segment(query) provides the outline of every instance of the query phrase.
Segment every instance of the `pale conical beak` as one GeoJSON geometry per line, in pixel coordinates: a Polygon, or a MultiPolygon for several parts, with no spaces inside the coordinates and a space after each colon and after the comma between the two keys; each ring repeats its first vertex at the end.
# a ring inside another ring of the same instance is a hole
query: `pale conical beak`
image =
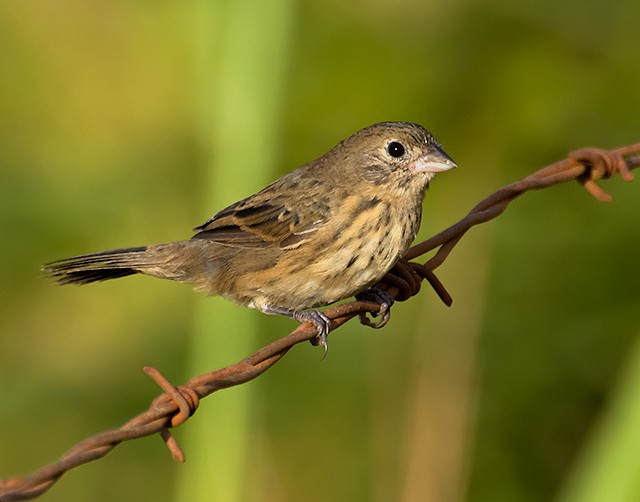
{"type": "Polygon", "coordinates": [[[439,173],[458,167],[454,160],[450,157],[439,147],[433,147],[433,149],[426,155],[415,162],[414,167],[415,171],[418,172],[439,173]]]}

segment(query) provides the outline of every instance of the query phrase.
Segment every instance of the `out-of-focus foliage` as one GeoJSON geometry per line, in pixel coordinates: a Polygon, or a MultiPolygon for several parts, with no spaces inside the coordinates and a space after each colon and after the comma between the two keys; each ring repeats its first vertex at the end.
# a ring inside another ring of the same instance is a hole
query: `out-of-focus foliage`
{"type": "MultiPolygon", "coordinates": [[[[379,333],[352,323],[332,336],[327,359],[310,346],[298,347],[253,385],[243,501],[540,501],[553,499],[571,477],[608,407],[639,331],[640,184],[609,180],[603,187],[615,197],[611,205],[595,202],[576,184],[525,195],[495,221],[468,234],[439,273],[456,301],[447,310],[426,287],[420,297],[394,307],[392,323],[379,333]]],[[[158,391],[140,370],[145,363],[156,366],[176,384],[186,379],[196,298],[185,286],[139,277],[82,288],[57,288],[38,274],[42,262],[90,251],[188,238],[191,229],[234,199],[204,201],[202,108],[209,107],[197,60],[200,2],[105,2],[6,0],[0,2],[0,381],[0,477],[23,474],[53,460],[84,436],[118,425],[143,408],[158,391]]],[[[274,137],[279,175],[317,156],[360,127],[383,119],[421,122],[436,135],[461,168],[438,178],[427,195],[422,237],[453,223],[488,193],[583,146],[615,147],[640,140],[640,66],[637,31],[640,5],[636,0],[510,2],[328,1],[291,2],[293,23],[284,71],[281,129],[274,137]]],[[[43,500],[173,500],[178,470],[156,437],[119,447],[105,459],[67,474],[43,500]]],[[[261,317],[259,345],[285,333],[295,325],[285,319],[261,317]]],[[[253,95],[238,112],[237,136],[252,126],[253,95]]],[[[213,396],[201,405],[226,413],[213,396]]],[[[253,149],[248,143],[234,153],[240,159],[253,149]]],[[[242,333],[215,332],[212,337],[242,337],[242,333]]],[[[209,457],[226,457],[230,452],[213,449],[209,457]]],[[[261,316],[237,307],[236,316],[261,316]]],[[[211,483],[224,483],[211,468],[211,483]]],[[[258,35],[244,43],[261,46],[258,35]]],[[[218,23],[226,22],[222,1],[218,23]]]]}

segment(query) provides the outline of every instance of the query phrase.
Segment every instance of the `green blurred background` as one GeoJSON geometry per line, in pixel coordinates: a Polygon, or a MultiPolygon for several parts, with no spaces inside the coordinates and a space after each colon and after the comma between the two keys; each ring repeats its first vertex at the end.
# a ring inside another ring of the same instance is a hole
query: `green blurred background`
{"type": "MultiPolygon", "coordinates": [[[[81,288],[58,288],[39,274],[40,263],[85,252],[189,238],[190,229],[238,198],[254,192],[279,175],[319,155],[356,130],[379,120],[412,120],[430,128],[461,168],[438,178],[427,195],[421,238],[451,225],[487,194],[583,146],[614,147],[640,141],[639,1],[631,0],[458,1],[341,2],[326,0],[127,2],[4,0],[0,4],[0,396],[0,478],[27,473],[55,459],[81,438],[119,425],[144,408],[159,391],[141,369],[153,364],[175,383],[234,362],[293,328],[294,323],[196,295],[186,286],[140,277],[81,288]]],[[[193,419],[174,432],[186,450],[187,464],[174,464],[157,436],[122,445],[104,459],[66,474],[42,500],[273,501],[640,501],[640,272],[640,185],[615,179],[601,184],[615,198],[612,204],[597,203],[575,183],[524,195],[496,221],[470,231],[438,273],[456,301],[448,310],[427,287],[413,301],[394,307],[392,323],[378,333],[353,322],[331,336],[328,358],[309,345],[300,346],[257,381],[207,398],[193,419]]]]}

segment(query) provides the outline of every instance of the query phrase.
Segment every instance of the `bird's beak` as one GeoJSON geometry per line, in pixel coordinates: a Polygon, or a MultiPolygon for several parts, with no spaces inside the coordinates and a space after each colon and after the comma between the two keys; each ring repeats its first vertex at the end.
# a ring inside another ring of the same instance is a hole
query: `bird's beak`
{"type": "Polygon", "coordinates": [[[426,155],[418,159],[414,164],[414,170],[418,172],[439,173],[458,167],[454,160],[450,157],[439,147],[435,147],[426,155]]]}

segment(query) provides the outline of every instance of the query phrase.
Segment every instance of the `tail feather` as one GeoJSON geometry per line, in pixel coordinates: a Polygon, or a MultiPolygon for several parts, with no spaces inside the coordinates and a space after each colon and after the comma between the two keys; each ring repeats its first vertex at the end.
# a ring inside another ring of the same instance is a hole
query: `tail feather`
{"type": "Polygon", "coordinates": [[[136,267],[146,264],[145,252],[148,247],[135,247],[101,252],[78,256],[50,263],[44,265],[41,269],[60,284],[84,284],[117,278],[139,273],[136,267]]]}

